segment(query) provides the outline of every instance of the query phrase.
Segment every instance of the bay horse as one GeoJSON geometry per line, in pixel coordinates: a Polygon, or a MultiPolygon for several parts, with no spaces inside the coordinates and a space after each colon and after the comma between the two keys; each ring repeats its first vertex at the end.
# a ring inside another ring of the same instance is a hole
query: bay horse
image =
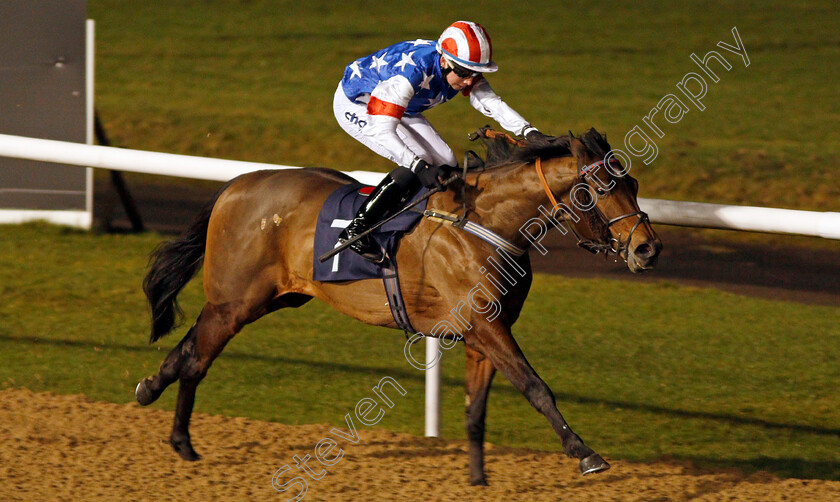
{"type": "MultiPolygon", "coordinates": [[[[159,246],[151,255],[143,287],[152,308],[151,343],[172,330],[182,314],[176,296],[202,266],[206,301],[194,325],[162,363],[158,373],[139,382],[135,397],[142,406],[154,402],[169,384],[180,382],[170,443],[183,460],[198,460],[188,430],[197,387],[227,343],[246,325],[279,308],[298,307],[317,297],[337,310],[367,324],[396,328],[381,279],[337,283],[313,281],[313,237],[320,208],[332,190],[356,180],[326,167],[295,170],[266,170],[241,175],[225,185],[184,234],[159,246]]],[[[610,251],[621,257],[633,273],[654,267],[662,244],[636,201],[637,184],[617,161],[603,162],[611,147],[594,128],[580,137],[562,136],[536,145],[494,137],[480,129],[488,152],[486,165],[428,199],[428,207],[465,215],[526,251],[532,242],[523,225],[545,214],[545,206],[570,208],[563,215],[583,246],[595,251],[610,251]]],[[[511,332],[531,286],[531,270],[527,252],[516,260],[522,273],[514,285],[499,271],[479,266],[497,252],[493,245],[451,226],[425,218],[402,238],[396,254],[407,312],[415,330],[427,334],[484,279],[507,285],[506,295],[495,295],[487,288],[477,294],[486,305],[496,300],[501,308],[493,318],[463,308],[458,313],[468,326],[460,335],[466,351],[466,433],[469,443],[469,480],[474,485],[486,484],[483,447],[487,397],[494,374],[500,370],[547,420],[561,440],[565,455],[578,459],[582,474],[607,470],[610,465],[575,434],[556,407],[554,394],[525,359],[511,332]]]]}

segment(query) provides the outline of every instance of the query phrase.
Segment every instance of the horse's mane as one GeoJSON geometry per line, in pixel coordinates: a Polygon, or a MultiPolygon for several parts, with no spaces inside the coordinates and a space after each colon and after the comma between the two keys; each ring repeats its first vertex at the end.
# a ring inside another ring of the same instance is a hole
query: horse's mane
{"type": "MultiPolygon", "coordinates": [[[[549,137],[548,141],[533,143],[515,144],[502,136],[494,136],[485,134],[489,128],[481,128],[476,135],[482,139],[487,152],[485,167],[491,169],[517,163],[535,162],[538,157],[543,159],[572,156],[571,142],[575,135],[549,137]]],[[[606,140],[596,129],[592,128],[577,138],[591,151],[602,158],[610,151],[610,147],[606,140]]]]}
{"type": "Polygon", "coordinates": [[[582,141],[587,148],[601,158],[605,158],[611,150],[611,148],[606,139],[606,135],[601,135],[596,129],[592,128],[577,139],[582,141]]]}
{"type": "Polygon", "coordinates": [[[480,134],[487,152],[485,167],[489,169],[517,163],[535,162],[537,158],[551,158],[571,156],[570,143],[570,138],[565,136],[551,138],[550,142],[526,143],[522,146],[514,144],[503,137],[491,137],[480,134]]]}

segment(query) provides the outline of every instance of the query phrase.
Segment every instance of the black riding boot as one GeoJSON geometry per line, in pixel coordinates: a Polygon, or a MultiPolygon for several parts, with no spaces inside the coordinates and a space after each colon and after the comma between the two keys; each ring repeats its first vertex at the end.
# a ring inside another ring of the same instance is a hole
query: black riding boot
{"type": "MultiPolygon", "coordinates": [[[[362,233],[375,224],[391,215],[401,207],[401,202],[419,187],[413,183],[398,183],[390,173],[380,184],[376,186],[366,201],[361,207],[352,221],[339,236],[339,241],[344,242],[362,233]]],[[[382,250],[376,241],[368,235],[352,243],[349,247],[364,258],[377,264],[383,264],[385,257],[382,250]]]]}

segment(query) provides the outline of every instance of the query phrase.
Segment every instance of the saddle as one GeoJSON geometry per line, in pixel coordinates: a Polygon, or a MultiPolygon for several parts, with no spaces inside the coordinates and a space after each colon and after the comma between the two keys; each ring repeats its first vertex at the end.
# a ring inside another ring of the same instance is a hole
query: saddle
{"type": "MultiPolygon", "coordinates": [[[[416,333],[408,317],[399,282],[399,276],[395,257],[401,237],[408,232],[424,217],[436,222],[452,226],[472,234],[496,247],[498,251],[516,257],[524,255],[526,250],[517,247],[492,231],[468,220],[465,216],[460,216],[443,211],[427,208],[428,198],[418,203],[414,208],[392,219],[370,234],[371,238],[383,248],[387,257],[384,266],[377,265],[363,258],[348,248],[322,263],[318,258],[337,246],[339,234],[351,221],[374,187],[352,182],[337,189],[328,196],[318,216],[314,241],[313,266],[313,280],[325,282],[336,282],[378,278],[383,280],[389,307],[397,325],[409,336],[416,333]]],[[[501,138],[511,146],[523,146],[522,142],[506,134],[495,131],[486,126],[471,136],[470,140],[501,138]]],[[[467,171],[484,170],[484,161],[474,151],[470,150],[465,153],[463,172],[465,178],[467,171]]],[[[423,197],[429,192],[423,187],[407,204],[423,197]]]]}
{"type": "MultiPolygon", "coordinates": [[[[347,281],[376,278],[383,278],[384,271],[383,267],[366,260],[348,248],[323,263],[319,262],[318,257],[334,248],[338,241],[339,234],[351,221],[373,188],[359,183],[352,183],[338,188],[329,195],[321,209],[317,222],[314,243],[313,270],[313,280],[326,282],[347,281]]],[[[375,242],[384,248],[387,256],[394,257],[401,237],[415,226],[423,216],[427,201],[423,201],[416,206],[417,211],[407,211],[377,229],[371,235],[375,242]]],[[[412,200],[422,197],[429,190],[421,189],[412,200]]]]}

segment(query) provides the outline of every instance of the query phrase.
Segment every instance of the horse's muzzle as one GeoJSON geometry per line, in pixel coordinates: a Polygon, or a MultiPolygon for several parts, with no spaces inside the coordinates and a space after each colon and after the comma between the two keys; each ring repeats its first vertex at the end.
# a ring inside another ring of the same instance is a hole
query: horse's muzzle
{"type": "Polygon", "coordinates": [[[627,258],[628,267],[632,272],[639,273],[653,268],[657,262],[659,254],[663,246],[659,238],[645,241],[630,249],[627,258]]]}

